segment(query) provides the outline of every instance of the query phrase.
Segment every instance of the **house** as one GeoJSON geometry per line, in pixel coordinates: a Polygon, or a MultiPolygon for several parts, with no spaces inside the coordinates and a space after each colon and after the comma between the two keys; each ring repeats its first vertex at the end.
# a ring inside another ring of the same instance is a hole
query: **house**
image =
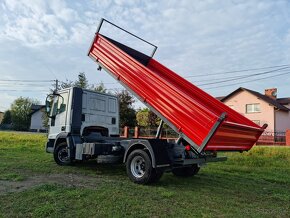
{"type": "Polygon", "coordinates": [[[43,118],[45,106],[43,105],[32,105],[31,108],[32,111],[31,116],[31,122],[30,129],[31,131],[35,131],[39,132],[42,131],[46,131],[46,129],[43,125],[43,118]]]}
{"type": "Polygon", "coordinates": [[[4,117],[4,112],[1,112],[0,110],[0,124],[1,124],[4,117]]]}
{"type": "Polygon", "coordinates": [[[288,129],[290,129],[290,97],[286,98],[277,98],[277,88],[266,89],[264,94],[248,89],[241,87],[226,96],[221,97],[217,98],[228,106],[240,113],[257,124],[261,126],[266,123],[268,124],[267,131],[278,132],[284,132],[288,129]]]}

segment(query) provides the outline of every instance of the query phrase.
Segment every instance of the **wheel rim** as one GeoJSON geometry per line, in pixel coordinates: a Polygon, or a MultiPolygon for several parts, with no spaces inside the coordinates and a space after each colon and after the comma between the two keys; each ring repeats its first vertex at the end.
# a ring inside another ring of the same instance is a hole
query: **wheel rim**
{"type": "Polygon", "coordinates": [[[61,148],[58,153],[58,159],[62,162],[64,163],[69,161],[68,153],[68,149],[65,147],[63,148],[61,148]]]}
{"type": "Polygon", "coordinates": [[[143,177],[145,173],[145,162],[144,158],[140,156],[137,156],[132,159],[130,167],[131,167],[131,171],[134,177],[139,178],[143,177]]]}

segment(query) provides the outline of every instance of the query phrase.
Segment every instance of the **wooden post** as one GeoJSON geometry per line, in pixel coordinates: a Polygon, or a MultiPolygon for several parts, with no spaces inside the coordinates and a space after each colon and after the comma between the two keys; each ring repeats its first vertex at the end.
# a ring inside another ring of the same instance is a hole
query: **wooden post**
{"type": "Polygon", "coordinates": [[[134,138],[139,138],[139,128],[137,125],[134,130],[134,138]]]}
{"type": "Polygon", "coordinates": [[[290,129],[287,129],[285,134],[286,140],[286,146],[290,146],[290,129]]]}
{"type": "Polygon", "coordinates": [[[124,128],[124,133],[123,137],[126,138],[130,137],[129,136],[129,128],[130,127],[126,126],[124,128]]]}

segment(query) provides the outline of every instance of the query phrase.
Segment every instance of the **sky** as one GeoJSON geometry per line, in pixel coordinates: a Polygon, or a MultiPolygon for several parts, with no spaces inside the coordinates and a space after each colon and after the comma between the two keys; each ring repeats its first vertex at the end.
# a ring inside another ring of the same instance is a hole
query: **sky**
{"type": "Polygon", "coordinates": [[[112,22],[158,46],[155,59],[201,88],[213,96],[224,96],[240,87],[248,88],[263,93],[265,88],[278,87],[278,97],[290,97],[290,44],[290,1],[276,0],[175,0],[103,0],[66,1],[62,0],[0,0],[0,112],[8,109],[13,101],[20,96],[33,98],[43,102],[55,79],[62,81],[69,80],[76,80],[79,72],[85,72],[90,83],[95,84],[103,82],[106,88],[113,90],[122,88],[104,71],[97,71],[97,65],[87,56],[87,52],[101,18],[105,18],[112,22]],[[26,80],[39,80],[30,82],[26,80]]]}

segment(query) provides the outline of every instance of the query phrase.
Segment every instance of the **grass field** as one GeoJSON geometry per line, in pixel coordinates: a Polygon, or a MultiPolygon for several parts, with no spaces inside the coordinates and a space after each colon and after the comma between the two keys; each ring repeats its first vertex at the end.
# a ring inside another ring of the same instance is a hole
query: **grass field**
{"type": "Polygon", "coordinates": [[[246,153],[228,153],[229,161],[209,164],[201,170],[197,176],[190,178],[176,178],[170,173],[166,173],[157,184],[148,186],[136,185],[128,180],[123,166],[98,165],[93,162],[84,163],[69,167],[60,167],[55,164],[51,155],[44,152],[45,135],[33,134],[24,134],[8,132],[0,132],[0,217],[139,217],[290,217],[290,147],[257,147],[246,153]]]}

